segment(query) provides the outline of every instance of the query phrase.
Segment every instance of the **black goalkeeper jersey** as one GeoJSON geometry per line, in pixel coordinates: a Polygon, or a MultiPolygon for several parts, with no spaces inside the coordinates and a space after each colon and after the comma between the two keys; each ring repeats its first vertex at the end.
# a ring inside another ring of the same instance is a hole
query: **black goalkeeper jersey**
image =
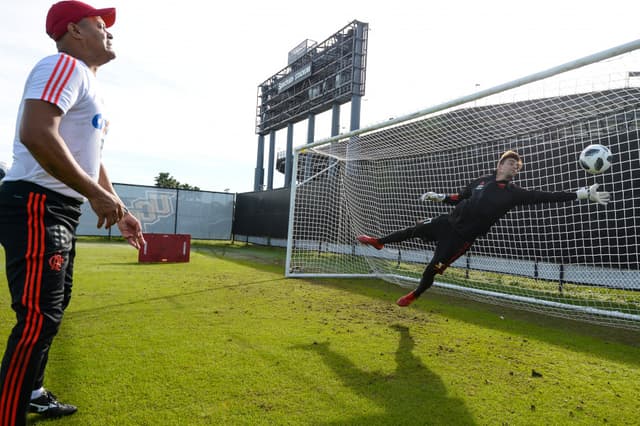
{"type": "Polygon", "coordinates": [[[473,181],[457,194],[450,195],[445,198],[444,202],[448,204],[457,205],[449,215],[448,219],[454,230],[468,241],[473,241],[478,237],[486,234],[495,223],[510,210],[516,206],[549,202],[556,202],[571,201],[578,198],[575,192],[548,192],[533,190],[526,190],[509,181],[496,181],[496,174],[481,177],[473,181]]]}

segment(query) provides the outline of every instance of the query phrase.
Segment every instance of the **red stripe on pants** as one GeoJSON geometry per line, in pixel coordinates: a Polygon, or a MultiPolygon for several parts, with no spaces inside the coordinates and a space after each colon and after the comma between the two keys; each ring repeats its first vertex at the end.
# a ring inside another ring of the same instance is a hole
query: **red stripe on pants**
{"type": "Polygon", "coordinates": [[[434,268],[436,273],[443,274],[445,270],[468,250],[472,243],[466,242],[461,249],[450,258],[446,263],[437,265],[434,268]]]}
{"type": "Polygon", "coordinates": [[[23,292],[22,303],[27,312],[25,324],[22,334],[13,354],[5,379],[0,402],[0,409],[2,426],[15,426],[17,415],[24,416],[26,413],[17,413],[20,403],[20,391],[23,385],[24,378],[32,353],[33,349],[38,341],[42,328],[44,318],[40,311],[39,299],[41,290],[43,266],[45,250],[45,233],[44,216],[46,195],[30,193],[27,206],[27,249],[25,254],[26,272],[23,292]]]}

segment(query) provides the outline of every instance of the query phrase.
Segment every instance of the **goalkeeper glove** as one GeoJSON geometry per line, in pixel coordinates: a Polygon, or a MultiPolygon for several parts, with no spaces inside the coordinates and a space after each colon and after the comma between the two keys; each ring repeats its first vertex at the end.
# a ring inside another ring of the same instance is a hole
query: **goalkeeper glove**
{"type": "Polygon", "coordinates": [[[594,202],[598,203],[602,205],[606,205],[610,199],[610,194],[605,191],[598,192],[597,190],[600,185],[596,183],[589,187],[585,187],[580,189],[576,192],[578,200],[583,200],[587,199],[594,202]]]}
{"type": "Polygon", "coordinates": [[[427,192],[423,194],[422,194],[419,199],[423,202],[428,200],[429,201],[441,202],[445,200],[446,197],[445,194],[440,194],[433,192],[427,192]]]}

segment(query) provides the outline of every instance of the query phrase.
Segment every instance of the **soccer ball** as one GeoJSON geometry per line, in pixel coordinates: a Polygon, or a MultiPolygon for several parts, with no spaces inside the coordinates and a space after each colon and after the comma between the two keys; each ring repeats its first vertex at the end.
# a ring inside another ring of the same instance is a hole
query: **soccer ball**
{"type": "Polygon", "coordinates": [[[580,154],[579,159],[579,163],[582,168],[589,173],[594,174],[599,174],[604,172],[610,168],[612,153],[606,146],[598,144],[593,144],[586,147],[580,154]]]}
{"type": "Polygon", "coordinates": [[[2,180],[6,174],[8,170],[8,166],[4,162],[0,161],[0,180],[2,180]]]}

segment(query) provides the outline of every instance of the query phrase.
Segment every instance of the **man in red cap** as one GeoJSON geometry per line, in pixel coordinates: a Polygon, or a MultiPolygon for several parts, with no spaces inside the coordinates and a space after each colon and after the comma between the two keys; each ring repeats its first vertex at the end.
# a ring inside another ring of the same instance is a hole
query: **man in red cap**
{"type": "Polygon", "coordinates": [[[115,8],[97,9],[78,1],[62,1],[51,6],[46,19],[46,32],[56,42],[58,53],[43,59],[36,65],[28,77],[20,106],[13,148],[13,164],[0,184],[0,243],[4,246],[6,257],[6,271],[17,321],[9,337],[0,372],[0,426],[25,425],[28,411],[48,417],[56,417],[74,413],[77,407],[59,402],[43,385],[49,350],[71,296],[76,233],[82,203],[87,199],[98,218],[97,227],[117,225],[121,233],[134,247],[139,248],[144,242],[139,221],[129,212],[115,192],[101,160],[101,153],[108,124],[96,78],[97,69],[115,58],[112,43],[113,35],[106,29],[115,23],[115,8]]]}

